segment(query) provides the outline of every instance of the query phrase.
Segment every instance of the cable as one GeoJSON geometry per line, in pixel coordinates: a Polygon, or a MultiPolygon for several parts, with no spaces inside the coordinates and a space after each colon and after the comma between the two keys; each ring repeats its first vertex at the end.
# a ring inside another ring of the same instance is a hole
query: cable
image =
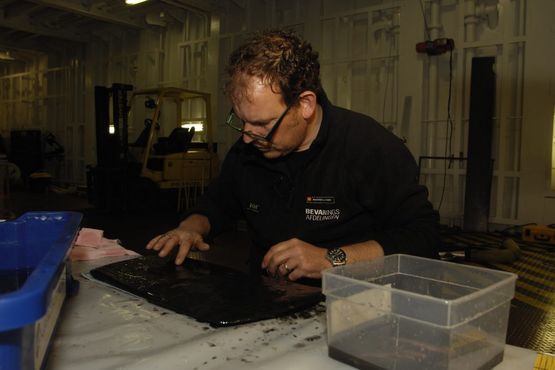
{"type": "MultiPolygon", "coordinates": [[[[453,46],[448,43],[450,55],[449,56],[449,84],[447,108],[447,123],[446,132],[445,149],[443,175],[443,181],[441,195],[437,211],[439,213],[442,206],[445,194],[447,174],[447,169],[452,167],[453,160],[452,141],[454,128],[453,127],[453,122],[451,112],[452,89],[453,73],[453,46]]],[[[430,29],[427,20],[423,0],[419,0],[421,10],[424,22],[427,41],[424,45],[428,47],[428,43],[432,43],[430,29]]],[[[440,48],[434,45],[435,49],[430,51],[426,48],[427,55],[436,55],[444,52],[445,48],[440,48]]],[[[419,43],[417,46],[417,51],[422,52],[418,49],[419,43]]]]}
{"type": "Polygon", "coordinates": [[[429,29],[428,25],[424,8],[424,5],[422,0],[419,0],[420,5],[423,18],[425,26],[425,29],[427,40],[431,40],[430,30],[429,29]]]}
{"type": "Polygon", "coordinates": [[[450,159],[449,160],[445,159],[444,164],[443,180],[442,189],[440,200],[437,210],[439,214],[444,198],[446,186],[447,170],[449,167],[450,169],[453,162],[452,157],[452,146],[453,124],[451,112],[452,89],[453,71],[452,60],[453,52],[451,48],[449,59],[449,89],[448,93],[447,114],[447,126],[445,148],[445,157],[450,159]]]}
{"type": "MultiPolygon", "coordinates": [[[[391,74],[392,54],[393,44],[395,41],[395,36],[391,33],[390,37],[390,41],[388,55],[386,61],[386,78],[384,90],[384,97],[382,109],[382,125],[386,126],[385,117],[385,112],[387,96],[387,91],[389,83],[389,75],[391,74]]],[[[393,86],[392,88],[392,99],[393,97],[393,86]]]]}
{"type": "MultiPolygon", "coordinates": [[[[454,127],[451,111],[452,90],[453,72],[453,49],[450,49],[449,64],[449,86],[448,95],[447,114],[448,134],[449,158],[453,157],[452,142],[454,127]]],[[[454,160],[450,159],[449,164],[450,169],[454,160]]]]}

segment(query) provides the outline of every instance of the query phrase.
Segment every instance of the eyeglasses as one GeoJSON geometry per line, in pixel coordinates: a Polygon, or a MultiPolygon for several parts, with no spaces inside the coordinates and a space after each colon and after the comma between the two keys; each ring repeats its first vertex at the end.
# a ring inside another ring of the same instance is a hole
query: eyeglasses
{"type": "Polygon", "coordinates": [[[284,118],[290,109],[292,105],[288,105],[285,111],[282,113],[268,133],[264,136],[255,133],[249,130],[244,130],[245,121],[241,119],[237,116],[232,108],[227,118],[226,123],[228,126],[244,135],[247,135],[253,139],[259,142],[264,143],[271,143],[271,140],[284,118]]]}

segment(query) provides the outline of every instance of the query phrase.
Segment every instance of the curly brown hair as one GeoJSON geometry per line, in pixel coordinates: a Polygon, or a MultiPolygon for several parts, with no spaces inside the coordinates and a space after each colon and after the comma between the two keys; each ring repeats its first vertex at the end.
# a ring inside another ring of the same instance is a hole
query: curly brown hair
{"type": "Polygon", "coordinates": [[[244,86],[243,81],[245,76],[260,78],[277,92],[281,92],[286,105],[292,105],[303,91],[313,91],[319,98],[323,92],[320,77],[320,65],[318,59],[318,54],[307,41],[302,40],[294,31],[276,29],[263,31],[252,34],[249,38],[230,55],[227,70],[229,78],[225,87],[226,93],[235,99],[246,92],[240,88],[244,86]]]}

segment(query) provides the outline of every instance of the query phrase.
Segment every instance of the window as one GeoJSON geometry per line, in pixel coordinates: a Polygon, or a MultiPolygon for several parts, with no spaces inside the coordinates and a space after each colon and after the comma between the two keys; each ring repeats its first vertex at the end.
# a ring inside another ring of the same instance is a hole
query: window
{"type": "Polygon", "coordinates": [[[195,131],[195,135],[193,137],[192,142],[201,142],[205,141],[204,122],[202,121],[195,121],[185,120],[187,121],[182,121],[181,126],[183,128],[189,129],[193,127],[195,131]]]}

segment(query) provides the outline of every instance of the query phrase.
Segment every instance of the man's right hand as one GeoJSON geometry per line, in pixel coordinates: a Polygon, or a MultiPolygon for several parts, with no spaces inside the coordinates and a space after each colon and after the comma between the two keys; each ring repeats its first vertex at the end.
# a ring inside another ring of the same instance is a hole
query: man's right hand
{"type": "Polygon", "coordinates": [[[182,264],[191,249],[196,249],[202,251],[206,251],[211,247],[203,240],[203,235],[209,231],[209,224],[207,219],[203,216],[197,215],[193,215],[181,223],[178,227],[163,234],[159,235],[154,238],[147,244],[146,249],[159,251],[158,255],[165,258],[176,246],[180,246],[174,262],[178,265],[182,264]],[[208,230],[206,227],[208,224],[208,230]]]}

